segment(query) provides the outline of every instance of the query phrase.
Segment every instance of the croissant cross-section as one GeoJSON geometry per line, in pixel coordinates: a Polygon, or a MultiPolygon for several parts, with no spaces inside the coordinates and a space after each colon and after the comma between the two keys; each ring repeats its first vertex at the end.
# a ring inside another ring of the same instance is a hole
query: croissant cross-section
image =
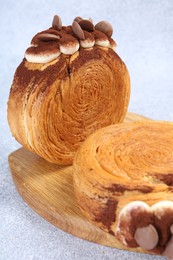
{"type": "Polygon", "coordinates": [[[166,256],[173,255],[172,247],[173,243],[172,235],[173,231],[173,123],[158,121],[149,121],[139,121],[108,126],[97,131],[88,137],[79,149],[74,160],[74,188],[77,200],[81,209],[87,218],[100,228],[114,236],[117,240],[117,244],[120,248],[129,249],[141,248],[141,252],[149,252],[155,254],[162,254],[166,256]]]}

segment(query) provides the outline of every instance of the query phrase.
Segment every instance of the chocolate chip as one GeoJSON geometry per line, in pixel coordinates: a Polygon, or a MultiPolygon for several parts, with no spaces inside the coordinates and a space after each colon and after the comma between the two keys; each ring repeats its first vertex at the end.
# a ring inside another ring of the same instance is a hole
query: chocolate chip
{"type": "Polygon", "coordinates": [[[62,23],[61,18],[57,15],[55,15],[52,23],[52,27],[54,27],[58,30],[60,31],[62,28],[62,23]]]}
{"type": "Polygon", "coordinates": [[[83,20],[79,22],[79,24],[83,30],[85,30],[89,32],[95,31],[94,30],[94,26],[92,22],[88,20],[83,20]]]}
{"type": "Polygon", "coordinates": [[[55,41],[59,39],[60,37],[56,35],[47,33],[43,33],[39,35],[38,34],[37,38],[42,41],[55,41]]]}
{"type": "Polygon", "coordinates": [[[112,26],[109,22],[105,21],[102,21],[100,22],[95,25],[95,29],[104,33],[109,37],[111,37],[113,32],[113,30],[112,26]]]}
{"type": "Polygon", "coordinates": [[[136,229],[134,237],[138,245],[142,248],[147,250],[151,250],[155,248],[157,246],[159,239],[159,238],[158,234],[154,226],[150,224],[151,225],[149,225],[145,227],[138,228],[136,229]]]}
{"type": "Polygon", "coordinates": [[[79,17],[75,17],[74,21],[76,21],[78,23],[84,19],[82,18],[78,16],[79,17]]]}
{"type": "Polygon", "coordinates": [[[72,29],[73,32],[79,39],[84,40],[85,38],[85,36],[83,31],[81,27],[78,22],[74,21],[73,20],[72,29]]]}

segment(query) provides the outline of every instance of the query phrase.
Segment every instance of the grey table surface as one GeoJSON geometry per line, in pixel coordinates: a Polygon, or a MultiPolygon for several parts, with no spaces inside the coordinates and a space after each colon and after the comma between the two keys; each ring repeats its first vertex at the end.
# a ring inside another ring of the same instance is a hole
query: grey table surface
{"type": "Polygon", "coordinates": [[[0,0],[0,69],[1,73],[0,78],[0,260],[13,259],[13,260],[28,259],[83,259],[122,259],[120,260],[131,259],[164,259],[163,257],[140,254],[106,247],[85,241],[65,233],[47,222],[30,209],[18,194],[12,181],[8,164],[8,155],[21,146],[13,139],[9,130],[6,115],[7,101],[10,87],[15,70],[23,58],[24,52],[34,34],[50,26],[54,14],[59,14],[62,18],[64,25],[70,24],[75,16],[81,16],[86,18],[91,17],[95,23],[101,20],[107,20],[114,26],[114,32],[113,37],[118,43],[118,53],[127,65],[131,76],[131,85],[132,87],[129,111],[138,113],[154,119],[162,120],[173,121],[173,111],[172,107],[173,99],[173,1],[165,0],[127,0],[123,1],[103,0],[99,1],[95,0],[82,0],[78,1],[72,0],[62,1],[42,0],[38,1],[30,0],[16,1],[8,0],[4,1],[0,0]]]}

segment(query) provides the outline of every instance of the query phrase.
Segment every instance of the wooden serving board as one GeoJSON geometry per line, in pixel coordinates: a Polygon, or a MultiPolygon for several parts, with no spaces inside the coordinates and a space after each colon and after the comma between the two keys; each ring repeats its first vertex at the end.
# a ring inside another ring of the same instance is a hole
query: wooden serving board
{"type": "MultiPolygon", "coordinates": [[[[77,204],[73,190],[73,181],[72,177],[73,173],[73,166],[59,166],[48,162],[36,155],[28,151],[24,148],[21,148],[9,155],[9,163],[13,180],[19,193],[29,206],[42,217],[54,225],[63,230],[78,237],[107,246],[138,252],[144,252],[138,248],[132,249],[124,247],[117,241],[115,237],[101,230],[92,224],[84,217],[77,204]]],[[[128,113],[125,119],[126,122],[148,119],[139,115],[131,113],[128,113]]]]}

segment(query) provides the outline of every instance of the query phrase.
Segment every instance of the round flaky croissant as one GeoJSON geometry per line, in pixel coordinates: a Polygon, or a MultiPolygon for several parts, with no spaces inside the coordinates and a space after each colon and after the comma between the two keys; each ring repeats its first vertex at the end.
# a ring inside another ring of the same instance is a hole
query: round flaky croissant
{"type": "Polygon", "coordinates": [[[24,59],[16,71],[10,92],[8,104],[8,120],[12,134],[23,146],[51,162],[67,165],[71,164],[77,149],[86,138],[97,129],[115,123],[122,122],[126,114],[129,101],[130,91],[130,84],[129,75],[126,66],[114,50],[116,44],[111,37],[112,33],[112,28],[110,24],[106,22],[101,22],[94,26],[91,20],[84,20],[78,16],[71,26],[62,26],[60,18],[56,15],[51,28],[45,31],[39,33],[31,40],[31,46],[26,51],[24,59]]]}
{"type": "Polygon", "coordinates": [[[75,193],[79,204],[86,217],[102,229],[115,236],[120,243],[119,247],[135,248],[141,247],[143,252],[149,252],[168,256],[173,254],[173,238],[171,234],[173,234],[173,123],[148,121],[138,121],[131,123],[125,123],[109,126],[99,130],[86,139],[82,146],[79,149],[74,160],[74,183],[75,193]]]}

